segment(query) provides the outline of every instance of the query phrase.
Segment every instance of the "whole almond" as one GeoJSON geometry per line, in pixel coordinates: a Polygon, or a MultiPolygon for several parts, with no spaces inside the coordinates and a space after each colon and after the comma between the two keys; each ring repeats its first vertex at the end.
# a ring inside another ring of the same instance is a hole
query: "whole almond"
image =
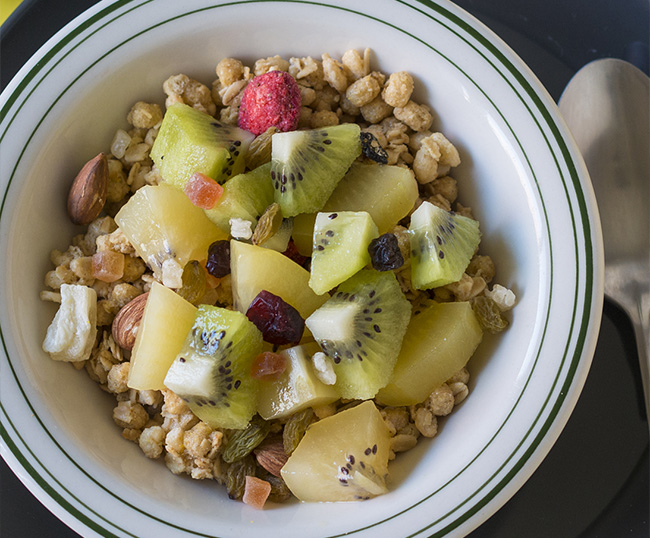
{"type": "Polygon", "coordinates": [[[140,326],[148,296],[148,292],[138,296],[122,307],[114,319],[112,325],[112,336],[116,343],[125,350],[132,350],[134,346],[138,330],[140,326]]]}
{"type": "Polygon", "coordinates": [[[281,476],[280,471],[288,459],[288,456],[284,450],[282,437],[268,438],[264,442],[254,449],[254,454],[258,464],[274,476],[279,477],[281,476]]]}
{"type": "Polygon", "coordinates": [[[73,223],[77,224],[86,225],[93,221],[101,212],[106,202],[108,179],[108,161],[105,153],[101,153],[85,164],[74,180],[68,195],[67,206],[68,215],[73,223]]]}

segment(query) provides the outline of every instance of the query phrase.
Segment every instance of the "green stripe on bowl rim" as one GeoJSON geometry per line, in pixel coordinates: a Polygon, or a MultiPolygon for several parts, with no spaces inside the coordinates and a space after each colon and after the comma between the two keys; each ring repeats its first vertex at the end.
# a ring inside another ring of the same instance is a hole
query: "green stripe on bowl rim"
{"type": "MultiPolygon", "coordinates": [[[[548,433],[564,403],[582,358],[593,300],[594,273],[591,225],[579,175],[570,151],[544,102],[516,66],[485,36],[459,16],[430,0],[415,0],[423,9],[402,0],[395,1],[442,26],[456,35],[492,65],[519,98],[538,126],[553,157],[564,187],[565,195],[570,202],[569,186],[560,166],[565,163],[578,204],[578,212],[584,233],[585,295],[583,304],[579,304],[580,268],[576,263],[576,286],[573,301],[573,321],[569,334],[574,335],[574,324],[579,323],[578,335],[573,356],[568,356],[572,339],[568,340],[560,369],[549,392],[544,406],[522,440],[497,471],[477,489],[474,494],[439,519],[410,536],[416,536],[451,516],[477,496],[476,502],[433,536],[443,536],[467,521],[488,504],[521,470],[548,433]],[[509,466],[508,473],[481,497],[483,490],[490,487],[490,482],[509,466]],[[542,118],[544,125],[540,124],[526,100],[526,95],[542,118]],[[548,415],[534,438],[529,439],[546,411],[548,415]],[[559,161],[551,146],[553,140],[558,145],[563,161],[559,161]],[[465,36],[468,35],[489,53],[484,53],[465,36]],[[551,401],[553,393],[561,382],[560,392],[555,400],[551,401]],[[545,125],[551,131],[551,141],[542,129],[545,125]],[[515,462],[516,454],[523,447],[528,447],[515,462]],[[559,376],[568,360],[566,377],[559,376]],[[581,305],[583,309],[579,322],[576,316],[581,305]]],[[[12,92],[0,112],[0,122],[4,121],[11,108],[28,88],[30,83],[38,77],[43,81],[59,62],[98,31],[127,14],[153,1],[118,0],[82,21],[49,47],[12,92]],[[57,55],[69,45],[70,49],[57,60],[57,55]],[[126,6],[130,7],[121,13],[115,13],[126,6]],[[72,44],[79,37],[79,42],[72,44]]],[[[304,0],[242,0],[208,6],[164,20],[134,35],[111,49],[77,76],[53,102],[41,122],[66,92],[93,66],[128,42],[156,28],[197,13],[229,6],[267,2],[304,4],[349,12],[385,25],[410,37],[445,59],[474,84],[494,108],[508,127],[524,156],[535,180],[543,210],[548,242],[552,245],[546,209],[534,172],[517,136],[491,100],[455,63],[423,40],[384,20],[349,8],[304,0]]],[[[73,517],[102,536],[113,537],[113,533],[81,512],[54,489],[53,482],[80,506],[125,535],[134,536],[92,510],[73,494],[40,464],[37,456],[25,445],[33,460],[45,469],[52,482],[43,477],[19,450],[13,439],[23,440],[0,401],[0,408],[5,419],[0,423],[0,435],[12,454],[40,488],[73,517]],[[14,433],[10,436],[4,421],[10,426],[14,433]]],[[[200,534],[169,523],[125,502],[103,486],[78,465],[58,444],[38,415],[34,413],[35,418],[60,451],[94,484],[133,510],[162,524],[206,538],[217,538],[216,535],[200,534]]],[[[481,452],[485,450],[505,425],[517,406],[534,372],[544,339],[550,313],[551,295],[549,291],[549,301],[543,333],[535,362],[517,400],[503,423],[481,452]]],[[[7,350],[1,326],[0,339],[15,381],[30,409],[34,410],[18,379],[7,350]]],[[[0,208],[1,217],[8,192],[17,167],[28,145],[40,126],[40,121],[28,139],[10,177],[0,208]]],[[[347,535],[375,527],[406,512],[425,501],[437,492],[431,494],[405,510],[368,526],[350,531],[347,535]]],[[[576,258],[580,260],[580,255],[574,208],[569,202],[576,258]]],[[[7,125],[7,130],[31,93],[29,91],[7,125]]],[[[553,266],[551,253],[551,287],[553,284],[553,266]]],[[[6,132],[0,133],[0,142],[6,132]]]]}

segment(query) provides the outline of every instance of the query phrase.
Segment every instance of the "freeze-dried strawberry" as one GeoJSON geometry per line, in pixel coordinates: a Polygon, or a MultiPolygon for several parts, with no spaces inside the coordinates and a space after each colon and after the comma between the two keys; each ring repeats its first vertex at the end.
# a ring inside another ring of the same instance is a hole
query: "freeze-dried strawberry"
{"type": "Polygon", "coordinates": [[[261,134],[271,127],[275,127],[282,131],[291,131],[297,128],[300,114],[301,102],[301,95],[298,85],[291,75],[282,71],[271,71],[253,78],[246,87],[243,93],[239,111],[239,127],[257,135],[261,134]]]}

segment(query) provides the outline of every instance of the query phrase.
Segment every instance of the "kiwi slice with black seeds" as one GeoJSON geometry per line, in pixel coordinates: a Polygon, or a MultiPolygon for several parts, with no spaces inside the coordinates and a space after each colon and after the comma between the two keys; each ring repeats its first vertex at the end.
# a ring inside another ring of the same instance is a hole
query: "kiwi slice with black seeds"
{"type": "Polygon", "coordinates": [[[258,390],[258,380],[251,378],[251,362],[262,350],[262,334],[242,313],[212,306],[200,305],[197,316],[183,347],[172,364],[165,378],[164,384],[189,404],[192,411],[202,420],[214,428],[242,429],[247,426],[256,409],[258,390]]]}
{"type": "Polygon", "coordinates": [[[204,174],[221,183],[233,176],[243,172],[245,167],[245,157],[254,135],[242,129],[222,123],[211,116],[182,103],[178,103],[168,107],[150,154],[164,180],[182,188],[193,174],[197,172],[204,174]]]}
{"type": "Polygon", "coordinates": [[[411,216],[410,231],[412,286],[417,289],[431,289],[455,282],[460,280],[480,242],[479,223],[474,220],[443,209],[428,202],[423,202],[411,216]]]}
{"type": "Polygon", "coordinates": [[[341,211],[328,213],[318,213],[316,218],[313,239],[313,250],[309,286],[319,295],[323,294],[346,280],[371,262],[368,247],[371,241],[378,236],[377,227],[368,213],[363,211],[357,212],[341,211]]]}
{"type": "Polygon", "coordinates": [[[316,212],[321,209],[353,162],[361,153],[360,128],[355,124],[344,124],[320,129],[277,133],[272,136],[272,146],[271,177],[275,191],[275,200],[280,206],[285,217],[290,217],[303,213],[316,212]]]}
{"type": "Polygon", "coordinates": [[[388,383],[410,318],[411,305],[403,294],[395,276],[392,272],[382,272],[366,269],[359,272],[339,286],[331,298],[306,320],[306,324],[326,355],[332,359],[337,377],[335,387],[343,398],[368,399],[374,397],[378,390],[388,383]]]}

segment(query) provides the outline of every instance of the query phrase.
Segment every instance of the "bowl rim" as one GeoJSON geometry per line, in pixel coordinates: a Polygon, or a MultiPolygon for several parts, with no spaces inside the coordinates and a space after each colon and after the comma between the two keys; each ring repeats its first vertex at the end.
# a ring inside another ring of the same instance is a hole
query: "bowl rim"
{"type": "MultiPolygon", "coordinates": [[[[559,115],[552,111],[553,104],[547,94],[540,92],[541,84],[533,84],[535,77],[507,46],[488,29],[447,0],[410,0],[409,6],[423,16],[431,17],[430,10],[465,29],[487,52],[507,70],[541,114],[547,123],[566,165],[580,206],[572,217],[583,226],[579,229],[585,236],[585,293],[582,319],[578,321],[579,337],[570,361],[571,365],[560,395],[525,453],[504,479],[469,512],[458,518],[455,527],[460,526],[500,496],[499,507],[515,492],[507,492],[516,477],[530,476],[559,434],[576,402],[587,374],[593,352],[602,308],[602,245],[599,240],[600,230],[593,194],[588,183],[586,169],[559,115]]],[[[133,9],[152,0],[104,0],[77,17],[56,34],[30,59],[9,84],[0,98],[0,123],[31,81],[49,67],[48,63],[70,42],[117,10],[134,3],[138,4],[133,9]]],[[[0,430],[2,455],[12,468],[41,501],[59,517],[62,509],[96,532],[103,532],[102,528],[78,511],[56,492],[21,453],[5,426],[9,417],[0,399],[0,430]]],[[[16,382],[20,384],[12,365],[1,326],[0,336],[5,354],[16,382]]],[[[343,9],[323,2],[309,2],[305,0],[282,0],[300,3],[321,5],[343,9]]],[[[230,4],[245,4],[270,1],[266,0],[244,0],[230,4]]],[[[7,196],[6,190],[0,208],[0,217],[3,212],[7,196]]],[[[573,308],[577,309],[578,287],[573,308]]],[[[11,429],[20,437],[18,430],[11,423],[11,429]]],[[[568,341],[565,354],[570,352],[568,341]]],[[[369,18],[367,13],[355,12],[369,18]]]]}

